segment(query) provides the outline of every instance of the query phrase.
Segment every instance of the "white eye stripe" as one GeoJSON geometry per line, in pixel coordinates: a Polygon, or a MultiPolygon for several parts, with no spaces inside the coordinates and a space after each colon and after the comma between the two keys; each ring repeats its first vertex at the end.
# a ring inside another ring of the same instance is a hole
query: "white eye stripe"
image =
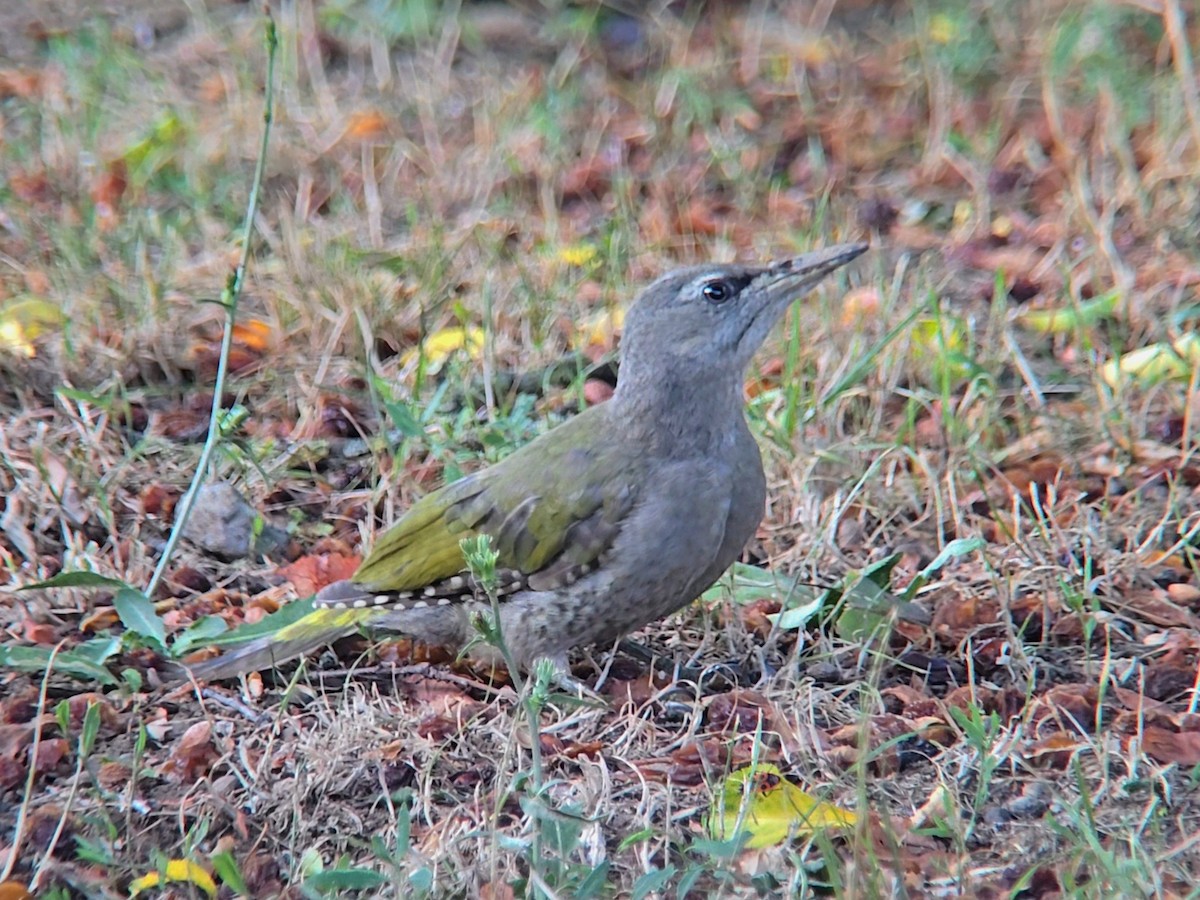
{"type": "Polygon", "coordinates": [[[699,294],[708,285],[716,282],[725,280],[726,273],[719,271],[713,271],[696,278],[686,286],[686,292],[693,295],[699,294]]]}

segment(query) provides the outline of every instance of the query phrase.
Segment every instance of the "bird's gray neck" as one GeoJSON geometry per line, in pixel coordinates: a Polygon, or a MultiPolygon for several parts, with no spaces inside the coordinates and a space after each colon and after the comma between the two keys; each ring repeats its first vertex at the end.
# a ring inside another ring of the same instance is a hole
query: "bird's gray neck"
{"type": "Polygon", "coordinates": [[[714,372],[682,374],[677,367],[658,367],[652,372],[627,372],[623,365],[614,395],[611,399],[613,420],[630,438],[651,453],[675,456],[708,455],[717,454],[740,439],[747,431],[744,415],[743,385],[740,372],[718,378],[714,372]]]}

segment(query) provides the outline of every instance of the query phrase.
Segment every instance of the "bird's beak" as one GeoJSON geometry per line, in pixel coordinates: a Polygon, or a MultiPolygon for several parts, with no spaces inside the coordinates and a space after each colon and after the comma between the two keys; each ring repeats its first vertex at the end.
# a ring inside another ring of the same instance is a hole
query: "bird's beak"
{"type": "Polygon", "coordinates": [[[786,305],[804,294],[831,272],[858,257],[868,249],[868,243],[853,243],[838,245],[776,262],[767,267],[766,271],[760,276],[763,290],[771,299],[770,306],[774,307],[777,301],[786,305]]]}
{"type": "Polygon", "coordinates": [[[764,267],[754,279],[753,301],[745,307],[748,313],[737,339],[737,344],[747,358],[760,346],[770,329],[792,302],[805,294],[831,272],[862,254],[869,248],[865,242],[838,245],[776,262],[764,267]]]}

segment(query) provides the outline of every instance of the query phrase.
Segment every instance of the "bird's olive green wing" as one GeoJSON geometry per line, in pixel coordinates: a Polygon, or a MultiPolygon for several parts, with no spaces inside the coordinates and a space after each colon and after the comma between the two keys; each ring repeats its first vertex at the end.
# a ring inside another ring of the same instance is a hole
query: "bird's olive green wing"
{"type": "Polygon", "coordinates": [[[596,407],[559,426],[489,469],[470,475],[421,499],[378,542],[351,579],[368,590],[388,593],[418,590],[461,573],[466,567],[459,544],[462,539],[479,534],[490,535],[498,567],[523,573],[532,588],[546,590],[589,569],[611,545],[637,498],[639,455],[624,453],[608,431],[600,409],[596,407]]]}

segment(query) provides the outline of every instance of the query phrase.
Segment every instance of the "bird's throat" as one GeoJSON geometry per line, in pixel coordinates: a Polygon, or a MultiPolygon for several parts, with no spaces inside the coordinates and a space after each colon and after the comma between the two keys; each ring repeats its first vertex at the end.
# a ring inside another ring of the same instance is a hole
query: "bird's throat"
{"type": "Polygon", "coordinates": [[[745,429],[742,378],[684,378],[672,373],[661,373],[656,384],[620,382],[610,402],[612,422],[634,442],[651,454],[674,456],[706,455],[719,452],[736,440],[745,429]]]}

